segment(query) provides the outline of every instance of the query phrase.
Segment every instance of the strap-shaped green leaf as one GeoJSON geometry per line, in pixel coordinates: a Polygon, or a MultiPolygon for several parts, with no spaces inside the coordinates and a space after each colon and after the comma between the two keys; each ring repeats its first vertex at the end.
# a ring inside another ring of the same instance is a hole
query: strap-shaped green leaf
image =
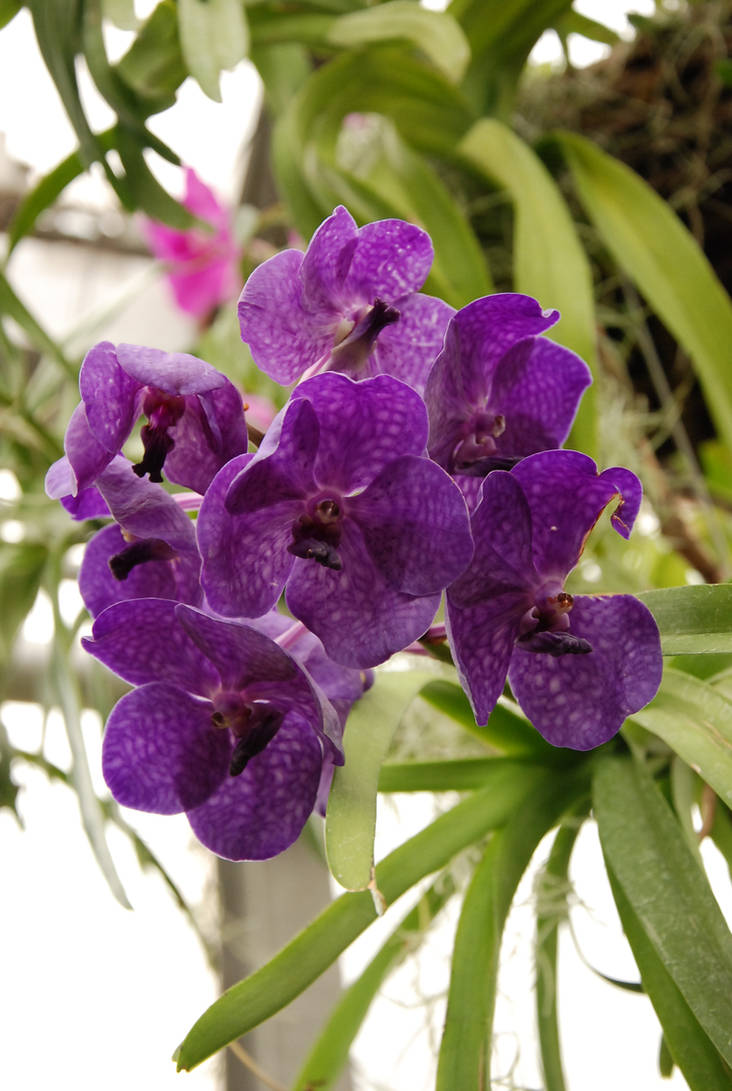
{"type": "Polygon", "coordinates": [[[663,651],[665,655],[720,653],[732,651],[732,584],[698,585],[650,590],[636,595],[651,611],[659,628],[663,651]]]}
{"type": "Polygon", "coordinates": [[[424,934],[426,929],[454,892],[454,886],[448,874],[444,874],[425,894],[399,925],[356,981],[346,989],[335,1006],[326,1024],[312,1048],[293,1084],[293,1091],[308,1091],[313,1088],[324,1091],[332,1087],[347,1062],[350,1048],[374,998],[384,979],[399,961],[412,950],[416,940],[424,934]]]}
{"type": "MultiPolygon", "coordinates": [[[[696,1018],[660,958],[649,935],[635,912],[613,872],[608,867],[608,873],[614,898],[622,924],[641,974],[645,990],[655,1009],[663,1028],[663,1042],[675,1063],[679,1066],[692,1091],[726,1091],[730,1085],[730,1073],[696,1018]]],[[[664,1059],[666,1070],[662,1075],[671,1075],[671,1066],[664,1059]]]]}
{"type": "Polygon", "coordinates": [[[557,138],[572,172],[579,196],[609,251],[692,359],[705,395],[707,407],[720,436],[732,446],[732,369],[729,365],[732,340],[732,304],[697,242],[668,205],[637,174],[587,140],[575,134],[561,133],[557,138]]]}
{"type": "Polygon", "coordinates": [[[727,805],[732,804],[732,701],[719,689],[702,680],[671,668],[666,668],[661,689],[651,704],[633,715],[632,719],[661,738],[712,787],[727,805]]]}
{"type": "MultiPolygon", "coordinates": [[[[621,891],[620,908],[624,898],[632,911],[652,953],[652,972],[656,970],[656,962],[678,991],[696,1021],[727,1064],[732,1063],[732,939],[703,872],[689,848],[671,810],[646,770],[631,759],[602,757],[597,761],[593,785],[593,803],[605,860],[621,891]]],[[[655,994],[656,1006],[666,990],[664,981],[660,989],[643,980],[655,994]]],[[[669,1033],[669,1044],[679,1064],[683,1069],[681,1052],[669,1033]]]]}
{"type": "MultiPolygon", "coordinates": [[[[221,1048],[270,1017],[306,989],[377,916],[370,892],[345,892],[270,961],[241,982],[233,986],[200,1017],[175,1053],[179,1069],[191,1069],[221,1048]]],[[[517,772],[501,771],[487,787],[473,794],[402,845],[376,867],[376,884],[389,905],[422,878],[439,870],[459,851],[483,837],[491,829],[503,824],[533,794],[545,775],[528,769],[517,772]]],[[[564,784],[552,776],[558,791],[564,791],[564,784]]]]}
{"type": "Polygon", "coordinates": [[[511,758],[496,757],[483,759],[479,758],[448,760],[429,762],[387,763],[381,767],[378,786],[381,792],[438,791],[463,791],[484,787],[488,781],[495,776],[500,768],[517,770],[523,767],[540,767],[538,760],[518,761],[511,758]]]}
{"type": "Polygon", "coordinates": [[[355,48],[375,42],[403,39],[417,46],[451,83],[459,83],[470,58],[470,47],[463,30],[451,15],[425,9],[409,0],[390,0],[375,7],[343,15],[334,22],[327,36],[332,44],[348,48],[355,48]]]}
{"type": "Polygon", "coordinates": [[[217,102],[221,101],[219,81],[222,70],[230,69],[246,56],[248,45],[248,32],[241,0],[178,0],[178,12],[180,39],[183,56],[190,72],[206,95],[217,102]]]}
{"type": "Polygon", "coordinates": [[[373,852],[376,818],[376,801],[379,772],[396,729],[406,709],[419,691],[433,676],[429,671],[408,670],[377,673],[373,687],[359,699],[350,712],[344,738],[345,764],[336,768],[328,801],[325,829],[326,853],[331,873],[342,886],[349,890],[362,890],[367,888],[372,878],[374,861],[373,852]]]}
{"type": "MultiPolygon", "coordinates": [[[[595,322],[591,273],[588,260],[580,244],[571,216],[559,189],[544,165],[529,146],[499,121],[485,118],[476,123],[460,143],[458,150],[466,164],[494,183],[500,183],[507,191],[515,208],[514,249],[514,289],[536,297],[545,308],[558,308],[562,318],[550,332],[550,337],[574,351],[585,360],[593,374],[597,374],[595,322]]],[[[584,394],[571,436],[571,442],[590,455],[596,452],[596,409],[593,386],[584,394]]]]}
{"type": "Polygon", "coordinates": [[[490,1046],[500,947],[505,922],[519,881],[541,838],[586,790],[584,770],[576,770],[559,782],[553,774],[545,775],[534,791],[514,813],[504,827],[493,834],[466,894],[455,938],[445,1023],[438,1064],[436,1091],[452,1091],[490,1085],[490,1046]]]}

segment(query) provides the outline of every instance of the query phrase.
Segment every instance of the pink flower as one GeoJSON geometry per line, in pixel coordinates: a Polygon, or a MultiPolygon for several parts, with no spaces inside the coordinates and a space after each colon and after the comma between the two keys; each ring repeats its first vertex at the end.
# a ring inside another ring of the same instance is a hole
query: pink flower
{"type": "Polygon", "coordinates": [[[142,230],[150,249],[157,258],[165,261],[168,267],[167,276],[179,308],[199,319],[206,319],[219,304],[233,299],[240,287],[239,250],[234,237],[229,210],[220,204],[213,192],[198,177],[192,168],[186,168],[186,189],[182,204],[189,211],[212,226],[213,232],[197,227],[186,230],[178,230],[159,222],[148,220],[143,221],[142,230]]]}

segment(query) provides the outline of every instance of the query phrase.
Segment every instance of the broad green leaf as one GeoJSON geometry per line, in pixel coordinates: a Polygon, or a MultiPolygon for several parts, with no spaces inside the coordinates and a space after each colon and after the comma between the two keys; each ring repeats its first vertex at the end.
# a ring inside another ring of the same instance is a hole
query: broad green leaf
{"type": "Polygon", "coordinates": [[[356,981],[344,991],[317,1039],[293,1084],[293,1091],[308,1091],[313,1088],[324,1091],[332,1087],[348,1061],[349,1050],[375,996],[385,978],[403,956],[408,954],[434,918],[454,892],[454,885],[445,874],[430,888],[392,934],[356,981]]]}
{"type": "Polygon", "coordinates": [[[707,782],[728,805],[732,802],[732,701],[707,682],[671,668],[666,668],[661,688],[655,699],[645,708],[633,715],[632,720],[656,734],[707,782]]]}
{"type": "MultiPolygon", "coordinates": [[[[632,759],[603,757],[596,762],[593,790],[593,805],[608,871],[615,877],[622,899],[626,899],[654,955],[707,1036],[726,1063],[732,1062],[732,938],[704,875],[670,809],[648,772],[632,759]]],[[[668,1036],[671,1049],[683,1070],[679,1048],[668,1036]]]]}
{"type": "Polygon", "coordinates": [[[219,83],[221,71],[232,68],[246,56],[248,45],[248,32],[241,0],[178,0],[178,12],[180,39],[183,56],[190,72],[206,95],[217,102],[221,101],[219,83]]]}
{"type": "Polygon", "coordinates": [[[580,198],[611,254],[692,359],[705,396],[706,405],[721,438],[732,446],[732,369],[729,365],[729,347],[732,342],[732,303],[700,247],[669,206],[637,174],[581,136],[562,132],[557,137],[573,176],[580,198]]]}
{"type": "Polygon", "coordinates": [[[578,815],[573,817],[558,830],[547,862],[540,875],[536,890],[537,915],[535,949],[536,985],[536,1013],[540,1052],[546,1091],[565,1091],[565,1085],[559,1035],[557,1004],[557,941],[559,924],[565,922],[568,916],[567,899],[569,888],[568,872],[571,855],[580,827],[578,815]]]}
{"type": "Polygon", "coordinates": [[[500,767],[517,770],[523,767],[540,767],[538,759],[531,763],[518,761],[511,758],[496,757],[483,759],[475,758],[428,762],[388,763],[381,766],[378,785],[379,791],[390,792],[469,790],[483,787],[490,778],[494,777],[500,767]]]}
{"type": "Polygon", "coordinates": [[[729,1071],[697,1020],[658,954],[651,936],[643,925],[612,870],[608,867],[608,875],[621,922],[641,974],[645,990],[654,1007],[663,1028],[663,1040],[673,1060],[680,1068],[692,1091],[726,1091],[730,1085],[729,1071]]]}
{"type": "MultiPolygon", "coordinates": [[[[460,143],[458,150],[465,163],[484,177],[506,188],[515,208],[514,246],[514,285],[516,290],[536,297],[544,308],[558,308],[562,318],[548,336],[580,355],[593,373],[597,375],[597,354],[592,279],[589,262],[580,244],[569,210],[554,180],[533,150],[498,120],[483,119],[476,123],[460,143]]],[[[583,396],[571,436],[571,442],[591,456],[597,449],[596,405],[593,385],[583,396]]]]}
{"type": "Polygon", "coordinates": [[[136,207],[145,212],[150,218],[183,230],[194,226],[196,219],[184,206],[168,194],[150,170],[144,157],[142,149],[135,136],[120,125],[117,129],[115,143],[126,172],[126,177],[130,190],[134,197],[136,207]]]}
{"type": "Polygon", "coordinates": [[[23,6],[20,0],[0,0],[0,29],[9,23],[23,6]]]}
{"type": "Polygon", "coordinates": [[[177,10],[171,0],[161,0],[142,27],[127,53],[118,62],[116,69],[122,79],[140,95],[150,101],[150,113],[158,112],[175,102],[175,93],[188,74],[183,61],[178,30],[177,10]]]}
{"type": "Polygon", "coordinates": [[[438,1064],[436,1091],[452,1091],[490,1085],[490,1044],[500,948],[504,925],[519,881],[542,837],[585,790],[584,771],[575,771],[560,781],[550,772],[503,827],[493,834],[466,894],[455,939],[445,1022],[438,1064]]]}
{"type": "Polygon", "coordinates": [[[16,633],[35,601],[48,554],[44,545],[23,542],[15,544],[0,541],[0,615],[3,620],[0,629],[0,671],[7,665],[16,633]]]}
{"type": "Polygon", "coordinates": [[[130,30],[135,30],[139,22],[135,13],[134,0],[102,0],[102,5],[104,17],[121,29],[130,30]]]}
{"type": "Polygon", "coordinates": [[[328,34],[328,40],[335,45],[347,48],[356,48],[376,42],[404,39],[417,46],[443,74],[450,82],[459,83],[470,58],[469,43],[458,23],[448,14],[426,10],[410,0],[390,0],[376,7],[343,15],[335,21],[328,34]]]}
{"type": "MultiPolygon", "coordinates": [[[[369,891],[344,893],[270,961],[241,982],[233,986],[200,1017],[176,1052],[179,1070],[192,1068],[281,1009],[308,987],[377,916],[373,900],[369,891]]],[[[518,773],[501,770],[489,786],[473,794],[395,850],[376,867],[376,884],[389,905],[422,878],[439,870],[459,851],[483,837],[491,829],[502,824],[534,794],[542,780],[542,774],[527,769],[518,773]]],[[[559,791],[565,787],[553,777],[559,791]]]]}
{"type": "Polygon", "coordinates": [[[714,585],[699,585],[651,590],[637,595],[653,614],[660,631],[664,655],[719,653],[732,651],[732,584],[714,585]]]}
{"type": "Polygon", "coordinates": [[[326,853],[330,870],[336,880],[348,890],[362,890],[367,888],[373,876],[373,852],[376,818],[376,801],[379,772],[397,727],[406,709],[419,691],[433,676],[432,672],[415,670],[377,672],[374,684],[351,709],[344,737],[345,765],[336,768],[328,800],[325,828],[326,853]]]}

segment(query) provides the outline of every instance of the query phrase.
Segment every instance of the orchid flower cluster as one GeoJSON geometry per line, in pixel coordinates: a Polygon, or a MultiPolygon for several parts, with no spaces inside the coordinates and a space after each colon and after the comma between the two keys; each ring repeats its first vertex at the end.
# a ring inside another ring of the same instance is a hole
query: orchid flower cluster
{"type": "Polygon", "coordinates": [[[627,717],[653,698],[661,679],[659,634],[649,610],[631,595],[572,596],[564,586],[601,511],[613,504],[612,527],[627,539],[641,503],[641,483],[627,468],[598,469],[584,453],[561,449],[591,376],[582,359],[543,335],[560,317],[523,294],[500,294],[477,299],[459,311],[421,292],[434,255],[428,234],[396,219],[358,226],[341,206],[319,227],[305,253],[287,249],[259,266],[246,283],[238,304],[241,333],[258,367],[279,384],[297,384],[254,452],[250,451],[242,397],[226,377],[195,356],[130,345],[98,344],[88,352],[80,372],[81,399],[65,434],[65,456],[49,470],[46,490],[77,518],[112,517],[87,545],[80,575],[81,593],[95,621],[84,648],[134,687],[113,708],[104,737],[103,770],[113,796],[125,806],[165,814],[185,811],[198,838],[215,853],[233,860],[275,856],[294,841],[314,807],[323,812],[334,767],[343,762],[342,737],[350,707],[373,681],[372,668],[399,653],[445,637],[478,723],[485,724],[507,682],[535,729],[556,746],[587,750],[612,738],[627,717]],[[121,451],[141,415],[144,456],[134,466],[121,451]],[[445,626],[430,629],[445,594],[445,626]],[[188,491],[168,491],[163,479],[188,491]]]}

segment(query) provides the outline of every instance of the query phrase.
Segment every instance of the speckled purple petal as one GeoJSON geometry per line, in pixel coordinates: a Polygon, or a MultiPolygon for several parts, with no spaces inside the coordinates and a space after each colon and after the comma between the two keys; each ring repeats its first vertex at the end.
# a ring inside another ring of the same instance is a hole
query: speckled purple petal
{"type": "Polygon", "coordinates": [[[531,517],[527,501],[519,484],[512,475],[504,471],[494,471],[484,481],[481,501],[471,518],[471,529],[474,541],[474,552],[472,560],[464,573],[448,588],[447,597],[454,607],[472,606],[510,591],[530,590],[538,581],[533,565],[531,548],[532,538],[531,517]]]}
{"type": "Polygon", "coordinates": [[[129,435],[139,412],[138,394],[141,384],[119,365],[114,346],[109,342],[101,342],[93,347],[86,355],[81,366],[79,381],[81,396],[84,403],[89,427],[98,442],[113,455],[118,454],[129,435]]]}
{"type": "Polygon", "coordinates": [[[571,633],[589,641],[594,651],[587,654],[556,657],[524,651],[517,645],[511,661],[509,679],[513,691],[527,717],[552,745],[586,751],[601,744],[617,733],[627,716],[639,710],[653,698],[660,684],[662,669],[660,641],[655,621],[645,606],[631,595],[603,597],[576,596],[570,616],[571,633]]]}
{"type": "Polygon", "coordinates": [[[471,606],[456,607],[447,596],[446,626],[453,657],[461,683],[470,700],[478,724],[486,723],[504,687],[515,641],[518,635],[521,618],[530,604],[525,594],[519,591],[507,591],[471,606]]]}
{"type": "Polygon", "coordinates": [[[242,340],[248,344],[256,365],[276,382],[287,385],[293,382],[332,348],[334,332],[339,318],[329,311],[323,316],[305,311],[301,297],[300,271],[304,255],[298,250],[284,250],[256,268],[247,280],[238,303],[238,311],[242,340]]]}
{"type": "Polygon", "coordinates": [[[149,347],[122,343],[117,348],[117,359],[126,372],[144,386],[150,386],[175,395],[191,395],[213,390],[224,385],[229,380],[208,363],[188,353],[172,353],[149,347]]]}
{"type": "Polygon", "coordinates": [[[521,343],[509,350],[500,361],[495,373],[490,408],[505,417],[505,431],[496,441],[499,453],[523,456],[542,450],[561,446],[568,434],[583,392],[591,383],[592,377],[588,367],[578,356],[562,346],[541,338],[531,341],[531,351],[527,356],[521,343]]]}
{"type": "Polygon", "coordinates": [[[216,728],[211,723],[212,705],[208,702],[197,699],[175,686],[160,682],[143,686],[124,696],[113,709],[105,731],[102,755],[102,768],[106,782],[118,803],[140,810],[163,814],[174,814],[197,806],[207,800],[226,777],[232,746],[230,733],[216,728]]]}
{"type": "Polygon", "coordinates": [[[303,306],[307,311],[325,317],[343,313],[343,307],[353,303],[370,302],[366,297],[362,300],[346,290],[345,285],[359,236],[355,222],[343,206],[338,206],[330,217],[323,222],[312,237],[300,269],[301,296],[303,306]]]}
{"type": "Polygon", "coordinates": [[[291,400],[275,419],[256,455],[232,480],[225,498],[226,507],[232,514],[243,515],[262,511],[284,502],[298,502],[316,491],[313,469],[318,449],[320,434],[318,419],[312,405],[306,400],[291,400]]]}
{"type": "MultiPolygon", "coordinates": [[[[621,495],[618,485],[610,478],[597,474],[595,463],[587,456],[575,451],[561,450],[543,452],[530,456],[517,464],[512,473],[523,489],[528,501],[532,516],[534,564],[542,578],[562,580],[576,564],[582,552],[586,539],[606,506],[621,495]]],[[[620,487],[630,487],[632,504],[636,503],[640,485],[630,471],[623,471],[628,477],[617,475],[620,487]]]]}
{"type": "MultiPolygon", "coordinates": [[[[94,485],[99,475],[115,455],[98,442],[90,431],[83,402],[74,409],[67,428],[64,439],[64,446],[72,476],[72,487],[70,495],[74,496],[94,485]]],[[[59,468],[53,476],[52,484],[58,487],[62,478],[62,472],[59,468]]],[[[52,498],[61,499],[57,493],[52,498]]]]}
{"type": "Polygon", "coordinates": [[[400,313],[399,321],[385,327],[379,334],[367,362],[370,374],[388,373],[410,386],[422,396],[431,367],[442,349],[448,321],[455,312],[453,308],[440,299],[415,293],[397,300],[394,304],[400,313]]]}
{"type": "Polygon", "coordinates": [[[160,598],[186,602],[196,605],[200,603],[202,594],[198,578],[200,563],[196,553],[179,555],[173,560],[152,560],[136,565],[124,580],[116,579],[109,566],[110,559],[130,546],[117,525],[106,527],[93,536],[86,547],[79,573],[79,589],[87,608],[94,618],[108,607],[117,602],[135,598],[160,598]]]}
{"type": "Polygon", "coordinates": [[[82,638],[83,647],[126,681],[138,685],[160,681],[168,682],[194,694],[207,696],[220,687],[220,679],[213,665],[203,654],[175,618],[175,601],[155,599],[137,599],[115,604],[101,613],[94,623],[92,639],[82,638]]]}
{"type": "Polygon", "coordinates": [[[138,538],[162,538],[178,552],[196,553],[196,541],[194,524],[174,499],[161,485],[139,477],[134,473],[130,462],[122,456],[117,456],[98,478],[98,488],[116,521],[128,532],[138,538]]]}
{"type": "Polygon", "coordinates": [[[289,610],[320,638],[328,655],[337,663],[356,668],[370,667],[386,660],[393,653],[404,648],[428,629],[439,604],[440,594],[415,597],[390,588],[371,560],[359,529],[353,521],[345,520],[339,551],[343,566],[341,572],[326,568],[311,560],[296,559],[287,587],[286,599],[289,610]]]}
{"type": "Polygon", "coordinates": [[[405,455],[387,464],[365,491],[348,501],[348,515],[359,524],[369,555],[389,586],[412,595],[425,595],[440,591],[460,575],[470,561],[473,549],[466,505],[460,491],[443,469],[427,459],[412,455],[405,455]]]}
{"type": "Polygon", "coordinates": [[[298,716],[286,717],[274,738],[261,753],[252,758],[240,776],[227,778],[204,804],[187,812],[194,832],[201,842],[218,855],[233,860],[267,859],[280,853],[296,840],[315,803],[322,763],[322,749],[317,736],[298,716]]]}
{"type": "Polygon", "coordinates": [[[169,480],[203,494],[219,469],[231,459],[247,451],[248,440],[242,397],[231,383],[227,380],[220,388],[200,395],[187,397],[184,414],[169,433],[175,445],[165,458],[165,473],[169,480]]]}
{"type": "Polygon", "coordinates": [[[424,404],[415,391],[390,376],[383,375],[357,383],[342,374],[329,372],[318,375],[299,385],[293,393],[293,400],[307,398],[313,405],[321,428],[314,474],[319,485],[333,487],[345,493],[363,488],[390,462],[402,455],[423,453],[427,436],[427,419],[424,404]]]}
{"type": "Polygon", "coordinates": [[[276,603],[293,564],[293,556],[286,549],[292,539],[292,525],[300,508],[300,502],[285,501],[246,515],[231,514],[226,510],[225,500],[230,484],[254,456],[243,455],[227,464],[214,479],[204,498],[197,522],[198,543],[203,562],[202,583],[212,608],[225,616],[256,617],[265,613],[276,603]]]}
{"type": "Polygon", "coordinates": [[[434,253],[429,235],[420,228],[398,219],[390,219],[367,224],[358,231],[358,238],[343,289],[345,298],[372,303],[377,299],[390,303],[421,288],[430,270],[434,253]]]}

